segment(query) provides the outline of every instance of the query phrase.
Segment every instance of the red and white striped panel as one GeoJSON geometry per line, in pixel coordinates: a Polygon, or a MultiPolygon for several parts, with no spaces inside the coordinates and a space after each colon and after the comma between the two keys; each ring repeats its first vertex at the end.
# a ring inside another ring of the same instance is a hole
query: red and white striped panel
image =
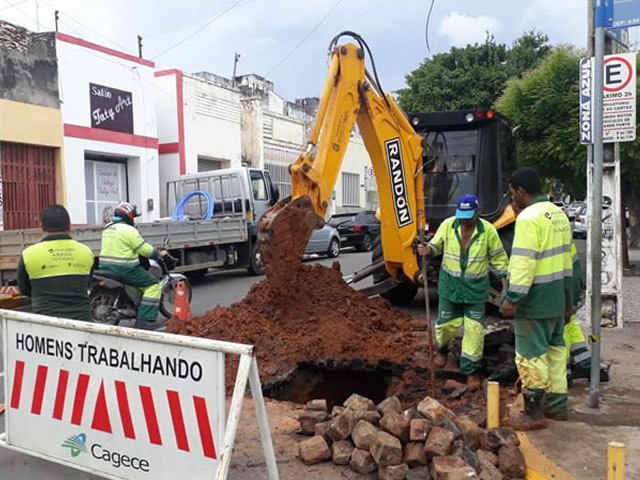
{"type": "Polygon", "coordinates": [[[82,373],[76,374],[63,369],[52,369],[45,365],[26,365],[24,361],[16,360],[12,385],[9,397],[9,407],[14,410],[27,411],[34,415],[45,415],[62,422],[134,440],[145,441],[155,445],[174,446],[183,451],[197,453],[211,459],[217,458],[214,436],[206,398],[195,395],[186,395],[174,390],[153,389],[145,385],[132,385],[118,380],[108,381],[82,373]]]}

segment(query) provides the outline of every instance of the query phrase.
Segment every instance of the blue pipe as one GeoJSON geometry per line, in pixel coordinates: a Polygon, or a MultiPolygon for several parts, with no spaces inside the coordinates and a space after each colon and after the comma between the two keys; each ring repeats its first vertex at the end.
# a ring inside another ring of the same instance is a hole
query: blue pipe
{"type": "Polygon", "coordinates": [[[207,201],[207,210],[201,220],[209,220],[213,217],[214,209],[214,198],[210,193],[202,191],[195,191],[189,193],[182,197],[176,206],[173,213],[172,218],[173,221],[184,221],[185,219],[184,209],[186,205],[193,197],[198,196],[203,196],[207,201]]]}

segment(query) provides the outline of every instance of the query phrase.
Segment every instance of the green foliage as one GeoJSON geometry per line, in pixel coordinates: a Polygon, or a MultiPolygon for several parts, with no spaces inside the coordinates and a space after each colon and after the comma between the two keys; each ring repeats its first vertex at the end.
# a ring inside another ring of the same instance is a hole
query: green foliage
{"type": "Polygon", "coordinates": [[[549,52],[548,37],[542,33],[531,31],[518,38],[511,47],[497,43],[492,36],[488,35],[484,43],[471,45],[461,48],[454,47],[447,53],[436,54],[432,58],[424,60],[420,67],[406,76],[407,88],[398,91],[400,106],[406,111],[435,111],[490,107],[501,94],[509,78],[520,75],[525,71],[538,63],[549,52]]]}

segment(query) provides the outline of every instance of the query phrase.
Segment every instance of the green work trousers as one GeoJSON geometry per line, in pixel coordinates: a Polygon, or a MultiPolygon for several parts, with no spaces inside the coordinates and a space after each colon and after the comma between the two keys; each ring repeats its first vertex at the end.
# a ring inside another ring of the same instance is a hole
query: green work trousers
{"type": "Polygon", "coordinates": [[[591,367],[591,354],[589,350],[583,333],[578,323],[575,315],[572,315],[569,322],[564,327],[564,340],[566,348],[566,359],[568,368],[573,367],[577,368],[581,370],[590,371],[591,367]]]}
{"type": "Polygon", "coordinates": [[[124,280],[126,284],[139,288],[142,293],[142,299],[137,311],[137,320],[153,322],[157,320],[161,295],[161,289],[159,281],[148,271],[141,266],[129,267],[110,264],[100,264],[100,269],[111,271],[117,274],[124,280]]]}
{"type": "Polygon", "coordinates": [[[470,304],[464,303],[454,303],[440,296],[438,311],[438,318],[436,324],[436,342],[438,350],[442,353],[446,352],[449,343],[454,339],[459,328],[464,326],[460,364],[461,371],[468,376],[482,367],[482,360],[484,344],[485,326],[485,303],[470,304]]]}
{"type": "Polygon", "coordinates": [[[551,415],[566,411],[567,405],[566,351],[563,338],[564,318],[542,319],[515,318],[515,323],[516,364],[522,384],[523,390],[542,390],[546,393],[544,407],[545,414],[551,415]]]}

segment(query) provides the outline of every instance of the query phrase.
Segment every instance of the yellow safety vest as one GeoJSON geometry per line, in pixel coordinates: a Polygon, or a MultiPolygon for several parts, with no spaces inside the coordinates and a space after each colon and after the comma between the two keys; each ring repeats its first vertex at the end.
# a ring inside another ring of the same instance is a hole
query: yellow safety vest
{"type": "Polygon", "coordinates": [[[118,222],[109,225],[103,230],[100,257],[99,255],[100,266],[108,265],[124,267],[133,267],[139,264],[139,256],[150,257],[156,251],[154,247],[145,241],[136,228],[125,223],[118,222]]]}

